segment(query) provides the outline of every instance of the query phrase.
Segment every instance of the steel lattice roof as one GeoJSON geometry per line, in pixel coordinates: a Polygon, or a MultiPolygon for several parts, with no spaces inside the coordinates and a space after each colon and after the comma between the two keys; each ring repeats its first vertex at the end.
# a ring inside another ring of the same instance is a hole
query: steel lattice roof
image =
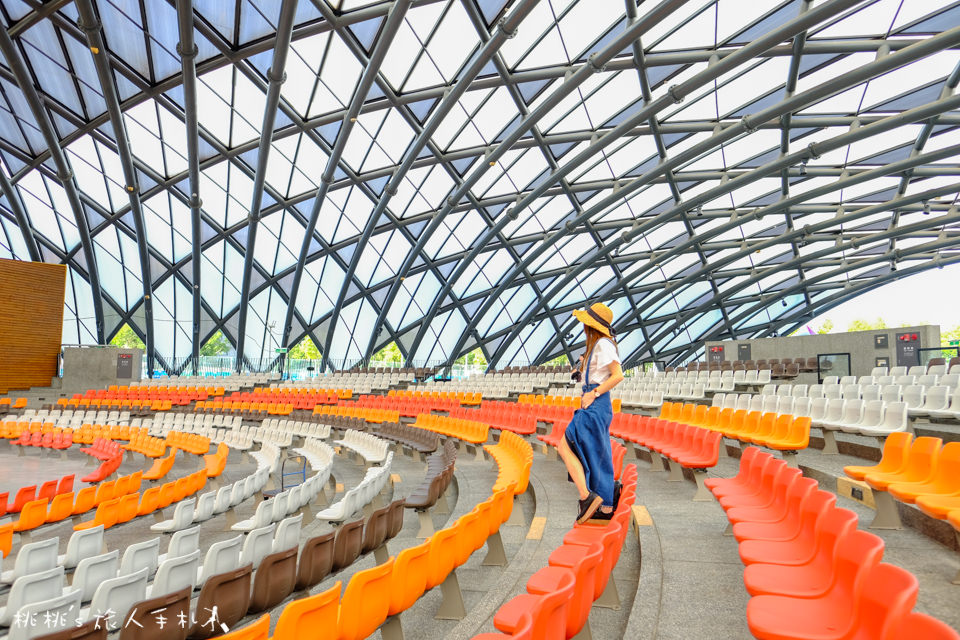
{"type": "Polygon", "coordinates": [[[64,263],[69,267],[64,343],[105,342],[128,322],[162,361],[188,358],[219,329],[252,361],[310,335],[333,367],[356,364],[395,339],[410,363],[445,363],[479,346],[495,366],[542,361],[571,350],[574,330],[570,309],[600,300],[614,308],[625,363],[689,358],[709,339],[757,337],[797,327],[823,311],[895,278],[959,261],[960,117],[960,3],[940,0],[659,0],[398,0],[391,2],[352,0],[1,0],[0,156],[2,160],[0,256],[64,263]]]}

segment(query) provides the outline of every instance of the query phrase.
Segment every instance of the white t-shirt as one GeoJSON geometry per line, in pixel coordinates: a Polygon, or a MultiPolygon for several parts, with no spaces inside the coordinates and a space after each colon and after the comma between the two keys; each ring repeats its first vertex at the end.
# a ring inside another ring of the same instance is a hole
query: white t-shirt
{"type": "Polygon", "coordinates": [[[585,383],[601,384],[611,376],[607,366],[615,362],[619,363],[620,361],[617,349],[613,342],[606,338],[601,338],[595,345],[593,349],[589,366],[589,380],[585,380],[585,383]]]}

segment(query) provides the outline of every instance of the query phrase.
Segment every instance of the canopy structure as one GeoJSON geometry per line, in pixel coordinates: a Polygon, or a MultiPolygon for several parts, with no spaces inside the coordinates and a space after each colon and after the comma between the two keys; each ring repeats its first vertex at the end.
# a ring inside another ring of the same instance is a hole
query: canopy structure
{"type": "Polygon", "coordinates": [[[643,0],[73,0],[0,0],[0,161],[0,256],[68,264],[64,343],[104,343],[127,323],[145,340],[150,363],[195,362],[200,346],[220,329],[235,346],[241,366],[256,366],[309,334],[331,368],[352,367],[394,340],[409,364],[446,364],[479,346],[492,366],[542,362],[571,351],[582,337],[569,311],[598,300],[612,307],[625,366],[651,360],[677,362],[696,356],[704,340],[756,337],[791,331],[824,311],[893,279],[960,261],[960,127],[960,3],[941,0],[643,0]]]}

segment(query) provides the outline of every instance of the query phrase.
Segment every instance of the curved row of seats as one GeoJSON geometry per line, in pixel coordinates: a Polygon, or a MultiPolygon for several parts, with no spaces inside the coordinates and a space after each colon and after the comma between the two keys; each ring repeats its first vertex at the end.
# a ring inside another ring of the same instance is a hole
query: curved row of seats
{"type": "Polygon", "coordinates": [[[352,397],[352,391],[343,389],[339,390],[335,389],[316,388],[306,389],[293,389],[278,387],[260,387],[251,391],[235,392],[223,398],[223,402],[230,402],[234,404],[246,402],[253,403],[263,403],[279,405],[293,405],[294,409],[301,410],[312,410],[317,404],[328,405],[337,404],[340,399],[348,399],[352,397]]]}
{"type": "MultiPolygon", "coordinates": [[[[254,418],[270,415],[279,415],[286,416],[292,414],[295,408],[293,404],[286,404],[261,402],[237,401],[218,401],[197,401],[193,408],[195,412],[212,413],[225,413],[245,415],[249,417],[254,418]]],[[[319,404],[315,406],[324,406],[319,404]]]]}
{"type": "MultiPolygon", "coordinates": [[[[29,541],[29,532],[44,525],[59,522],[68,518],[81,516],[98,507],[103,503],[139,491],[142,475],[139,471],[128,476],[123,476],[115,481],[104,482],[97,486],[85,487],[77,492],[73,491],[74,475],[65,476],[58,481],[50,481],[44,484],[39,493],[35,494],[36,485],[19,489],[11,512],[19,512],[19,517],[17,521],[4,525],[0,525],[0,557],[8,557],[12,548],[12,533],[21,533],[21,541],[29,541]],[[51,487],[56,491],[51,497],[51,487]]],[[[4,493],[1,497],[6,498],[4,493]]]]}
{"type": "Polygon", "coordinates": [[[109,407],[118,410],[124,408],[132,411],[143,412],[168,411],[172,409],[173,403],[171,396],[163,399],[152,399],[148,398],[138,399],[130,398],[122,399],[105,399],[73,398],[69,399],[61,398],[57,401],[57,406],[75,408],[94,408],[109,407]]]}
{"type": "MultiPolygon", "coordinates": [[[[703,472],[717,464],[722,444],[723,433],[708,428],[684,423],[637,416],[638,420],[622,425],[618,428],[611,427],[610,434],[651,450],[652,470],[663,470],[662,462],[655,458],[657,454],[668,461],[670,472],[669,481],[683,481],[682,468],[703,472]]],[[[693,473],[698,488],[694,501],[706,500],[709,494],[705,494],[703,473],[693,473]]]]}
{"type": "Polygon", "coordinates": [[[707,484],[725,511],[739,545],[740,558],[746,566],[743,579],[751,598],[746,611],[751,634],[760,639],[892,638],[959,639],[960,635],[940,622],[912,610],[918,591],[917,579],[909,572],[881,561],[885,542],[875,535],[856,529],[857,514],[835,506],[836,495],[817,488],[817,482],[771,455],[752,447],[745,449],[738,475],[729,479],[708,478],[707,484]]]}
{"type": "Polygon", "coordinates": [[[26,408],[27,404],[27,398],[21,397],[14,399],[8,397],[0,398],[0,414],[5,413],[11,410],[17,410],[26,408]]]}
{"type": "Polygon", "coordinates": [[[330,522],[343,522],[368,505],[375,497],[381,493],[389,480],[393,457],[393,453],[389,451],[381,467],[370,467],[359,484],[346,491],[341,500],[315,515],[318,520],[330,522]]]}
{"type": "Polygon", "coordinates": [[[345,406],[351,406],[375,409],[396,411],[400,416],[414,417],[422,413],[429,413],[433,411],[441,411],[448,412],[460,407],[460,402],[455,398],[435,398],[428,395],[422,396],[405,395],[401,396],[389,396],[361,395],[356,401],[345,406]]]}
{"type": "Polygon", "coordinates": [[[471,420],[441,416],[426,413],[422,413],[417,416],[414,426],[446,436],[456,438],[472,444],[482,444],[488,440],[489,426],[485,423],[471,420]]]}
{"type": "Polygon", "coordinates": [[[387,441],[371,433],[357,430],[349,429],[345,433],[343,438],[335,441],[335,443],[349,449],[357,454],[368,464],[383,464],[387,458],[390,445],[387,441]]]}
{"type": "Polygon", "coordinates": [[[506,638],[573,638],[587,625],[591,606],[610,588],[615,589],[615,583],[610,579],[630,527],[631,508],[634,502],[637,476],[636,465],[629,465],[623,474],[624,488],[612,520],[600,525],[589,523],[576,525],[563,537],[563,543],[550,554],[547,566],[534,573],[526,583],[527,593],[518,595],[500,607],[494,616],[493,625],[504,634],[484,633],[474,636],[474,640],[496,640],[506,638]]]}
{"type": "Polygon", "coordinates": [[[327,416],[337,416],[362,419],[368,422],[399,422],[399,413],[395,410],[366,408],[340,404],[342,405],[331,406],[319,405],[314,408],[313,415],[322,417],[327,416]]]}
{"type": "Polygon", "coordinates": [[[432,518],[428,511],[442,499],[453,478],[457,454],[456,446],[452,440],[448,439],[440,449],[436,451],[427,458],[427,468],[423,479],[419,485],[409,493],[406,499],[405,507],[417,511],[420,527],[416,538],[427,538],[435,532],[432,518]]]}
{"type": "Polygon", "coordinates": [[[54,428],[53,429],[44,431],[39,430],[33,431],[24,430],[20,438],[11,441],[11,445],[20,446],[27,446],[60,450],[64,450],[70,448],[73,443],[73,438],[72,431],[54,428]]]}
{"type": "Polygon", "coordinates": [[[58,405],[53,405],[58,408],[48,409],[26,409],[20,414],[22,419],[33,421],[52,422],[57,426],[76,428],[83,424],[104,424],[108,425],[123,424],[129,424],[131,419],[131,411],[96,409],[72,409],[62,408],[58,405]]]}
{"type": "Polygon", "coordinates": [[[811,421],[809,417],[769,412],[737,410],[712,406],[672,403],[664,403],[658,419],[701,427],[721,433],[726,437],[750,444],[756,444],[784,452],[797,451],[808,447],[811,421]]]}
{"type": "Polygon", "coordinates": [[[481,403],[478,408],[457,407],[450,411],[450,417],[475,420],[487,423],[493,428],[503,431],[511,431],[518,434],[525,435],[534,434],[539,420],[538,416],[537,405],[498,401],[487,401],[481,403]]]}
{"type": "Polygon", "coordinates": [[[422,454],[432,453],[438,449],[440,441],[439,435],[414,427],[398,423],[383,422],[375,432],[379,437],[394,442],[412,449],[422,454]]]}
{"type": "MultiPolygon", "coordinates": [[[[950,520],[952,512],[956,511],[952,522],[960,522],[960,442],[949,442],[944,445],[940,438],[926,436],[915,438],[909,432],[890,434],[884,443],[882,458],[878,464],[869,466],[848,466],[844,468],[845,474],[853,479],[866,482],[871,488],[878,512],[870,528],[897,529],[902,528],[899,512],[895,501],[914,504],[927,515],[940,520],[950,520]]],[[[960,528],[955,527],[960,537],[960,528]]]]}
{"type": "Polygon", "coordinates": [[[35,433],[45,434],[52,433],[70,434],[72,443],[83,444],[92,444],[96,439],[101,438],[112,440],[128,440],[139,434],[146,434],[146,429],[117,425],[107,425],[88,423],[80,425],[76,428],[68,427],[61,427],[52,422],[28,421],[17,420],[16,416],[7,416],[4,421],[0,422],[0,437],[12,440],[20,438],[27,432],[31,437],[35,433]]]}
{"type": "MultiPolygon", "coordinates": [[[[179,588],[178,581],[189,586],[183,599],[189,613],[189,592],[197,581],[203,583],[206,577],[223,573],[226,546],[236,546],[236,561],[225,563],[235,568],[246,562],[255,568],[273,547],[285,547],[298,539],[301,515],[266,528],[246,538],[240,554],[241,536],[212,546],[203,567],[199,567],[199,527],[174,533],[166,556],[159,555],[159,539],[128,545],[117,573],[117,551],[97,556],[102,546],[103,524],[84,529],[79,528],[71,538],[66,557],[56,558],[57,539],[22,546],[11,579],[15,582],[14,591],[32,600],[43,595],[23,583],[18,590],[15,580],[45,580],[56,587],[57,576],[35,575],[39,569],[62,573],[64,568],[53,563],[79,565],[77,570],[82,576],[84,597],[74,587],[79,583],[76,574],[71,589],[62,590],[62,594],[37,602],[20,602],[10,613],[35,613],[42,615],[74,608],[69,623],[65,617],[60,624],[71,624],[73,619],[86,620],[98,606],[100,611],[113,610],[110,627],[115,628],[126,619],[126,612],[136,608],[152,610],[153,601],[140,602],[160,592],[164,597],[179,588]],[[38,567],[34,546],[53,549],[51,567],[38,567]],[[78,598],[88,601],[94,588],[96,592],[89,608],[81,611],[78,598]],[[158,573],[151,587],[147,588],[147,580],[154,572],[158,573]],[[70,558],[79,555],[82,559],[71,564],[70,558]],[[88,534],[97,541],[87,545],[88,534]],[[75,538],[83,549],[74,548],[75,538]]],[[[249,497],[266,482],[268,468],[260,467],[256,473],[224,489],[227,495],[239,493],[237,503],[249,497]]],[[[255,579],[251,601],[248,570],[247,601],[251,602],[268,597],[273,590],[272,573],[260,571],[255,579]]],[[[102,630],[93,619],[78,632],[71,631],[70,637],[100,637],[102,630]]],[[[202,590],[197,615],[204,611],[204,604],[215,603],[219,586],[213,583],[210,596],[202,590]]],[[[205,471],[201,470],[189,477],[178,480],[176,484],[184,484],[195,478],[198,484],[204,480],[205,471]]],[[[192,632],[207,637],[195,624],[192,632]]],[[[210,493],[203,496],[197,506],[199,512],[205,499],[210,493]]],[[[193,504],[191,500],[178,504],[178,510],[185,504],[193,504]]],[[[16,630],[11,630],[11,637],[19,637],[16,630]]],[[[132,637],[157,637],[155,629],[152,635],[132,637]]],[[[215,495],[218,503],[222,491],[215,495]]],[[[100,626],[105,623],[101,612],[100,626]]],[[[165,488],[156,488],[166,494],[165,488]]],[[[212,583],[224,581],[211,579],[212,583]]],[[[246,606],[240,614],[246,614],[246,606]]],[[[126,639],[128,631],[121,635],[126,639]]]]}
{"type": "MultiPolygon", "coordinates": [[[[491,554],[496,547],[503,554],[498,527],[509,519],[519,484],[525,488],[529,480],[529,466],[518,462],[532,457],[532,448],[515,434],[505,433],[507,440],[494,456],[499,468],[498,483],[491,496],[453,524],[435,533],[420,545],[406,549],[387,561],[353,576],[340,597],[342,586],[338,583],[323,593],[288,604],[282,612],[273,636],[275,640],[297,639],[315,632],[317,623],[322,620],[331,637],[352,640],[368,637],[390,616],[395,616],[410,607],[427,591],[451,580],[454,586],[444,591],[460,594],[455,569],[487,542],[491,554]],[[516,438],[520,442],[511,442],[509,436],[516,438]]],[[[270,623],[269,616],[265,616],[253,624],[228,634],[224,638],[255,640],[268,638],[270,623]]]]}
{"type": "Polygon", "coordinates": [[[44,482],[38,492],[36,484],[22,487],[16,491],[13,502],[8,503],[9,492],[0,493],[0,517],[9,513],[19,513],[26,503],[39,499],[52,500],[55,496],[72,492],[75,478],[75,474],[68,474],[56,480],[44,482]]]}

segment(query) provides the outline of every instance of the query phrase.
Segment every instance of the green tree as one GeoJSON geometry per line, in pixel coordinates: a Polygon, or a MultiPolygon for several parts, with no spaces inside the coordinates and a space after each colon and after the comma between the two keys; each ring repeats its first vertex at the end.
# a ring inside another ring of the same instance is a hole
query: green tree
{"type": "Polygon", "coordinates": [[[564,354],[544,363],[544,366],[551,367],[567,367],[571,366],[568,356],[564,354]]]}
{"type": "Polygon", "coordinates": [[[118,331],[110,342],[113,346],[130,349],[133,348],[145,349],[145,344],[128,324],[124,324],[118,331]]]}
{"type": "Polygon", "coordinates": [[[827,334],[831,333],[834,328],[834,322],[828,318],[823,321],[823,323],[815,330],[819,334],[827,334]]]}
{"type": "Polygon", "coordinates": [[[218,356],[231,352],[232,346],[228,339],[224,336],[222,332],[218,330],[200,349],[199,356],[218,356]]]}
{"type": "Polygon", "coordinates": [[[395,342],[391,342],[386,345],[371,358],[371,364],[376,363],[402,364],[403,360],[403,356],[398,346],[395,342]]]}
{"type": "Polygon", "coordinates": [[[454,364],[465,365],[472,364],[474,365],[487,366],[488,363],[481,348],[477,347],[477,348],[461,357],[456,360],[454,364]]]}
{"type": "Polygon", "coordinates": [[[864,319],[856,319],[850,323],[847,329],[847,332],[858,331],[886,329],[887,325],[883,319],[878,317],[875,321],[871,322],[864,319]]]}
{"type": "Polygon", "coordinates": [[[288,359],[319,360],[321,357],[320,351],[312,340],[308,334],[299,343],[289,350],[287,357],[288,359]]]}

